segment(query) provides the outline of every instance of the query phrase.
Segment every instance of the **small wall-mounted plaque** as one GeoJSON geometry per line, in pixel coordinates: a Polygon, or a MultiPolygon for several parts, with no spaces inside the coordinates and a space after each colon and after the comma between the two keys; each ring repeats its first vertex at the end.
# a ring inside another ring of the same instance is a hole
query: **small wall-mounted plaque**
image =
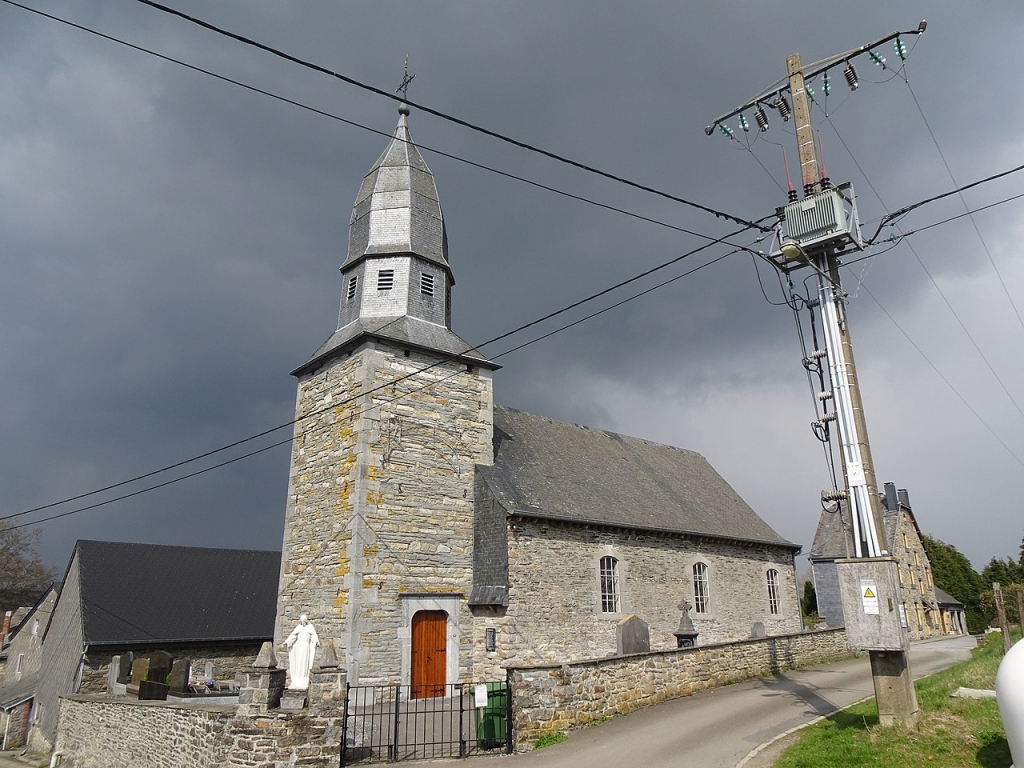
{"type": "Polygon", "coordinates": [[[485,631],[485,647],[486,651],[491,652],[496,650],[496,628],[487,628],[485,631]]]}

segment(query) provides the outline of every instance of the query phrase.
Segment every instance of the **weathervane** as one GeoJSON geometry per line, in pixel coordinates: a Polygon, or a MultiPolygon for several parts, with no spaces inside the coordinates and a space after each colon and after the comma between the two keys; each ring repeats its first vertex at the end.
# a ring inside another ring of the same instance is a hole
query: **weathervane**
{"type": "Polygon", "coordinates": [[[415,74],[410,76],[408,72],[408,54],[406,54],[403,80],[395,92],[401,92],[403,96],[403,100],[407,101],[407,94],[408,88],[415,76],[415,74]]]}

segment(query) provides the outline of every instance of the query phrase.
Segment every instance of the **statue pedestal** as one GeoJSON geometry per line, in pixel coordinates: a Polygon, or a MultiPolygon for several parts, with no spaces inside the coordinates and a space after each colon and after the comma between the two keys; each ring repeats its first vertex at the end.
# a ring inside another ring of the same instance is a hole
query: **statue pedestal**
{"type": "Polygon", "coordinates": [[[287,711],[301,711],[306,707],[307,701],[307,691],[288,688],[282,692],[280,700],[280,709],[287,711]]]}
{"type": "Polygon", "coordinates": [[[700,632],[694,631],[692,632],[680,632],[674,633],[677,640],[677,648],[687,648],[696,647],[697,643],[696,639],[699,633],[700,632]]]}

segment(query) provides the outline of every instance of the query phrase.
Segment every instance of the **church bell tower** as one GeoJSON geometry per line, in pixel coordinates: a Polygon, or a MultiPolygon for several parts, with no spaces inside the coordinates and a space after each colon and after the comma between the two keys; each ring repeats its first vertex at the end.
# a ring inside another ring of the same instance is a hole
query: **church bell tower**
{"type": "Polygon", "coordinates": [[[296,417],[284,534],[275,641],[278,646],[305,613],[323,641],[331,639],[352,683],[403,683],[429,696],[435,687],[472,674],[472,621],[466,602],[472,579],[474,465],[492,461],[492,373],[497,367],[450,330],[450,299],[454,277],[449,263],[446,230],[434,178],[409,134],[409,108],[403,103],[394,137],[362,182],[352,212],[337,329],[294,374],[298,379],[296,417]]]}

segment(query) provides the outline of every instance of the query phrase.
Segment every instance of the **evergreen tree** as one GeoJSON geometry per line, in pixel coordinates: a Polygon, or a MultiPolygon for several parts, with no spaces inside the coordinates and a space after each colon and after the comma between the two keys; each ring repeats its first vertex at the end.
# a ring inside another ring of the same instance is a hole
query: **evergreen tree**
{"type": "Polygon", "coordinates": [[[804,582],[803,595],[801,602],[803,613],[806,617],[815,612],[816,615],[818,609],[816,597],[816,593],[813,581],[809,579],[804,582]]]}

